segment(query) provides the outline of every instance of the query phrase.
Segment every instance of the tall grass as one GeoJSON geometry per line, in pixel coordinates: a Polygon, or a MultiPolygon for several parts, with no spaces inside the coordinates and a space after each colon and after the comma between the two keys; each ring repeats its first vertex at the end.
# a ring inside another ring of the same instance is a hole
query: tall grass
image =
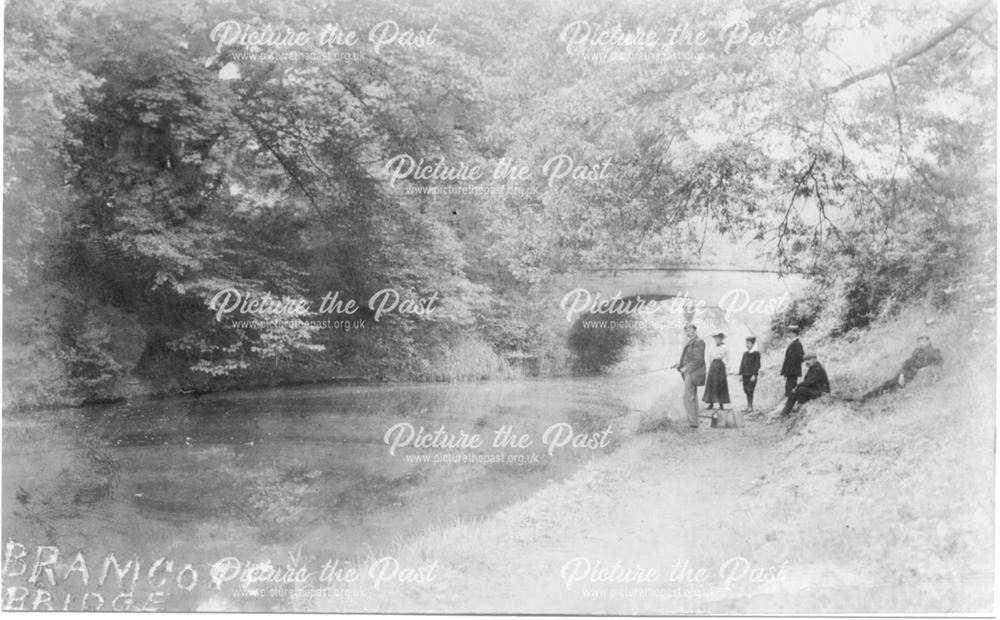
{"type": "MultiPolygon", "coordinates": [[[[759,490],[757,523],[766,525],[797,564],[830,564],[851,568],[867,586],[835,589],[831,598],[817,600],[814,608],[794,611],[883,612],[955,612],[988,610],[992,604],[993,553],[995,398],[995,346],[990,326],[972,315],[937,316],[919,307],[844,338],[823,338],[805,345],[817,351],[830,376],[834,394],[857,396],[893,375],[913,348],[917,335],[928,334],[946,357],[944,368],[923,370],[907,388],[860,405],[830,397],[803,407],[782,447],[787,456],[759,490]]],[[[775,543],[764,543],[754,553],[765,554],[775,543]]]]}
{"type": "Polygon", "coordinates": [[[493,379],[504,379],[521,378],[523,374],[520,369],[513,366],[496,353],[490,345],[477,337],[469,336],[461,339],[455,343],[442,347],[432,359],[426,375],[430,380],[443,381],[473,381],[493,379]]]}

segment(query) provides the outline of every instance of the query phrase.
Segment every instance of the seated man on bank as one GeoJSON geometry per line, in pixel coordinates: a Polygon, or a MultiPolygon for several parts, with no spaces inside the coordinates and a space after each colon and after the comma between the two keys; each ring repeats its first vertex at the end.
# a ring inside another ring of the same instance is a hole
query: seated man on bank
{"type": "Polygon", "coordinates": [[[804,403],[817,398],[830,391],[830,384],[824,368],[818,361],[815,353],[810,352],[805,354],[803,361],[808,369],[802,381],[793,388],[781,414],[783,418],[788,416],[796,403],[804,403]]]}
{"type": "Polygon", "coordinates": [[[938,366],[943,365],[943,358],[941,352],[936,348],[930,345],[930,337],[923,335],[917,338],[918,346],[904,363],[901,368],[893,377],[862,396],[860,400],[863,402],[869,399],[877,397],[883,394],[903,387],[915,378],[919,370],[933,365],[938,366]]]}

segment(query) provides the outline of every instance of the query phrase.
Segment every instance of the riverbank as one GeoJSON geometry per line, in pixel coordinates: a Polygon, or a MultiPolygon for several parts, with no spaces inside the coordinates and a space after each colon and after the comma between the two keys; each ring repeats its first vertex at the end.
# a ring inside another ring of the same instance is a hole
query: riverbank
{"type": "MultiPolygon", "coordinates": [[[[158,372],[159,378],[144,378],[130,374],[116,378],[114,389],[94,393],[76,389],[76,382],[70,378],[64,364],[53,354],[38,354],[38,350],[15,345],[5,347],[3,408],[8,414],[42,410],[82,408],[128,402],[140,403],[147,401],[221,393],[245,392],[308,386],[338,386],[402,383],[460,383],[490,380],[501,381],[523,378],[525,373],[493,352],[480,340],[471,338],[460,342],[454,351],[444,348],[435,360],[423,363],[424,373],[398,380],[377,376],[364,367],[338,368],[336,372],[326,367],[256,376],[244,381],[227,380],[204,383],[181,384],[171,376],[187,374],[187,369],[173,369],[169,372],[158,372]]],[[[568,376],[569,372],[551,377],[568,376]]]]}
{"type": "MultiPolygon", "coordinates": [[[[672,422],[639,425],[659,430],[637,434],[615,453],[590,463],[563,483],[552,482],[531,497],[482,521],[424,533],[393,551],[400,560],[435,566],[434,580],[369,594],[363,607],[324,599],[310,602],[312,610],[528,613],[650,613],[989,612],[992,606],[993,562],[993,405],[995,401],[991,316],[935,316],[917,309],[844,339],[804,340],[808,349],[816,350],[830,374],[835,396],[853,395],[892,374],[913,347],[915,336],[927,332],[946,357],[945,368],[923,372],[905,391],[860,405],[829,397],[801,408],[790,423],[758,418],[742,429],[685,431],[672,422]]],[[[780,402],[780,377],[765,375],[758,402],[773,406],[780,402]]],[[[764,368],[776,368],[780,350],[766,353],[764,368]]]]}
{"type": "MultiPolygon", "coordinates": [[[[579,311],[569,320],[561,304],[569,291],[578,290],[605,300],[615,295],[680,296],[705,301],[712,314],[723,314],[716,306],[727,292],[750,289],[757,298],[775,301],[802,289],[803,282],[766,273],[750,276],[744,271],[627,270],[613,274],[573,273],[550,278],[529,291],[509,291],[499,296],[507,300],[484,325],[448,333],[435,332],[431,323],[412,326],[418,331],[397,334],[385,325],[342,333],[327,329],[316,336],[316,343],[325,345],[324,351],[301,351],[270,360],[247,355],[246,367],[207,372],[192,370],[208,357],[184,355],[167,345],[167,333],[147,331],[136,315],[99,303],[88,304],[56,286],[43,287],[29,295],[9,300],[4,316],[3,409],[8,412],[107,404],[127,400],[347,382],[472,382],[530,377],[553,378],[573,376],[611,367],[638,330],[584,328],[579,311]],[[73,324],[74,330],[56,329],[62,324],[73,324]]],[[[772,315],[737,311],[735,315],[756,333],[765,334],[772,315]]],[[[668,313],[659,320],[681,318],[668,313]]]]}
{"type": "MultiPolygon", "coordinates": [[[[149,325],[137,314],[88,297],[87,290],[70,290],[58,284],[50,284],[5,300],[2,404],[5,412],[79,407],[170,396],[326,384],[399,381],[452,382],[518,378],[526,374],[517,364],[498,353],[499,349],[476,328],[444,328],[428,320],[407,327],[388,322],[350,331],[327,328],[311,336],[311,347],[260,347],[245,351],[228,366],[206,351],[186,349],[178,344],[182,339],[198,340],[197,313],[193,313],[191,326],[168,329],[149,325]]],[[[234,325],[218,327],[226,337],[237,339],[247,336],[234,325]]],[[[562,360],[548,375],[568,374],[568,364],[562,360]]],[[[501,340],[506,328],[495,327],[492,336],[501,340]]]]}

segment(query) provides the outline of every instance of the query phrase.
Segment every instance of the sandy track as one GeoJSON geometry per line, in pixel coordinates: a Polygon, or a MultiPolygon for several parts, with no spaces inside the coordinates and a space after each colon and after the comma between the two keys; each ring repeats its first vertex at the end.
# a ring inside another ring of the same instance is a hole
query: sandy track
{"type": "MultiPolygon", "coordinates": [[[[591,463],[562,484],[551,484],[529,499],[499,513],[481,524],[452,528],[411,546],[409,551],[441,559],[441,571],[431,587],[416,588],[377,602],[374,609],[424,609],[443,612],[540,613],[658,613],[712,609],[729,606],[726,601],[766,591],[769,586],[750,584],[743,577],[722,592],[719,572],[726,559],[742,557],[754,541],[744,540],[740,519],[749,489],[772,469],[781,456],[775,445],[785,431],[781,425],[752,422],[743,429],[710,429],[706,423],[697,431],[679,433],[667,430],[636,436],[611,456],[591,463]],[[603,580],[597,577],[602,568],[612,570],[603,580]],[[704,569],[704,580],[696,581],[698,568],[704,569]]],[[[740,572],[739,560],[729,563],[733,574],[740,572]]]]}

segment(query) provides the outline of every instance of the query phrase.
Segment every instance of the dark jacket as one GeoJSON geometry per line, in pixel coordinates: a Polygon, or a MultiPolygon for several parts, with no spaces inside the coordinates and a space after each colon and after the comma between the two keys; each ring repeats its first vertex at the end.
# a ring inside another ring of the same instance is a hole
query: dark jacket
{"type": "Polygon", "coordinates": [[[943,365],[943,358],[939,350],[930,346],[922,348],[917,348],[904,363],[900,371],[903,375],[906,381],[911,381],[916,375],[918,370],[931,365],[943,365]]]}
{"type": "Polygon", "coordinates": [[[804,349],[798,337],[791,342],[786,350],[781,372],[781,376],[788,377],[798,377],[802,376],[801,368],[804,356],[804,349]]]}
{"type": "Polygon", "coordinates": [[[696,336],[686,344],[682,352],[679,364],[679,369],[684,377],[689,373],[693,374],[697,385],[704,385],[706,378],[705,347],[704,341],[696,336]]]}
{"type": "Polygon", "coordinates": [[[797,386],[811,390],[817,390],[824,393],[830,393],[830,387],[829,380],[826,371],[818,361],[807,370],[806,374],[801,383],[797,386]]]}
{"type": "Polygon", "coordinates": [[[757,375],[759,372],[761,364],[761,355],[759,351],[745,351],[742,356],[738,374],[745,376],[750,376],[757,375]]]}

